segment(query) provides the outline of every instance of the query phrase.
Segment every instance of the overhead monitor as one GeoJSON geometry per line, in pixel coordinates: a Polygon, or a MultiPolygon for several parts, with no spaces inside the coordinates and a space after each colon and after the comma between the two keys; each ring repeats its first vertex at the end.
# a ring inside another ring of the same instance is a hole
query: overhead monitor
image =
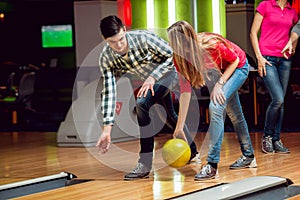
{"type": "Polygon", "coordinates": [[[68,24],[64,25],[44,25],[41,27],[42,41],[42,47],[45,48],[50,48],[69,47],[73,47],[73,34],[72,25],[68,24]]]}

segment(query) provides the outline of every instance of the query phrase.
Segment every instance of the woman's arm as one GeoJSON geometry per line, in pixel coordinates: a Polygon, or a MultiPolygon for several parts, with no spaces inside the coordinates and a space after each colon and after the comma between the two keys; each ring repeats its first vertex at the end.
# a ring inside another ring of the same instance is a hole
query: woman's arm
{"type": "Polygon", "coordinates": [[[292,55],[295,53],[295,48],[296,50],[297,43],[299,36],[296,32],[292,32],[289,40],[285,47],[283,49],[281,53],[283,54],[286,59],[287,59],[292,55]]]}
{"type": "Polygon", "coordinates": [[[220,79],[223,79],[224,83],[227,82],[227,81],[231,76],[234,72],[238,65],[240,60],[239,60],[238,56],[235,61],[231,62],[227,67],[223,73],[220,79]]]}
{"type": "Polygon", "coordinates": [[[254,17],[254,19],[251,27],[250,34],[250,39],[252,46],[253,49],[257,59],[258,59],[263,56],[262,55],[260,51],[258,39],[258,33],[260,29],[263,20],[263,16],[259,13],[257,12],[254,17]]]}
{"type": "Polygon", "coordinates": [[[215,85],[210,97],[215,105],[218,101],[218,103],[221,104],[225,103],[226,99],[225,95],[222,89],[224,84],[225,84],[228,79],[230,79],[231,75],[233,74],[239,63],[239,58],[237,57],[235,61],[231,62],[226,68],[224,72],[217,83],[215,85]]]}
{"type": "Polygon", "coordinates": [[[259,46],[258,37],[258,33],[260,29],[263,20],[263,16],[258,12],[257,12],[254,17],[254,18],[250,32],[250,40],[258,63],[258,72],[260,76],[265,76],[266,74],[266,70],[265,66],[266,64],[271,65],[262,55],[259,46]]]}
{"type": "Polygon", "coordinates": [[[173,134],[173,137],[176,138],[181,138],[187,141],[187,140],[184,133],[183,128],[184,130],[185,121],[187,116],[189,105],[189,104],[191,97],[191,93],[187,92],[185,92],[180,95],[179,104],[179,109],[178,118],[175,130],[173,134]]]}

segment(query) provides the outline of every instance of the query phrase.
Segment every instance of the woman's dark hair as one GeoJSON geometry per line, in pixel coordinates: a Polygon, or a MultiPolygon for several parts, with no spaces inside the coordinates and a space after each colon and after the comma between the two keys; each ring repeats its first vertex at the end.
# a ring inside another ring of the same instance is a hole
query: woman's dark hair
{"type": "Polygon", "coordinates": [[[100,30],[102,34],[105,39],[109,37],[111,37],[115,35],[119,32],[121,28],[124,28],[124,25],[121,19],[114,15],[110,15],[112,16],[108,16],[102,19],[100,23],[100,30]]]}
{"type": "Polygon", "coordinates": [[[292,5],[294,1],[295,0],[287,0],[287,1],[290,5],[291,7],[292,5]]]}

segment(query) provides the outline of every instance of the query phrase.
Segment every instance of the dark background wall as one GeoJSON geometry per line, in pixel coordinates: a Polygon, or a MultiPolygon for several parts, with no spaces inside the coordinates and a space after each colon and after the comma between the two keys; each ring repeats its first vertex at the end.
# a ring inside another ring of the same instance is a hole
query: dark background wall
{"type": "Polygon", "coordinates": [[[59,1],[51,0],[36,1],[36,0],[26,0],[22,1],[5,1],[0,4],[5,15],[4,20],[0,22],[0,61],[12,61],[18,64],[26,64],[30,63],[38,65],[42,62],[49,64],[51,58],[57,58],[59,67],[70,68],[74,67],[75,56],[74,51],[75,47],[61,48],[42,48],[41,37],[41,25],[52,25],[69,24],[73,25],[73,1],[69,0],[63,0],[59,1]]]}
{"type": "Polygon", "coordinates": [[[9,73],[14,71],[17,74],[15,84],[17,85],[20,78],[23,74],[29,71],[36,71],[35,91],[32,100],[32,109],[20,111],[18,117],[18,124],[12,124],[10,119],[11,113],[1,106],[1,111],[0,130],[32,130],[36,131],[47,130],[57,130],[60,123],[64,118],[72,102],[72,90],[76,74],[75,55],[75,43],[73,40],[73,47],[57,48],[42,48],[42,44],[41,25],[56,25],[71,24],[73,28],[73,39],[74,41],[74,21],[73,0],[8,0],[0,2],[0,12],[4,13],[5,17],[0,23],[0,75],[1,85],[5,84],[9,73]],[[56,67],[50,67],[51,59],[56,59],[57,63],[56,67]],[[30,64],[36,65],[39,69],[31,68],[30,64]]]}
{"type": "MultiPolygon", "coordinates": [[[[23,74],[23,70],[19,68],[33,64],[41,68],[36,70],[37,74],[36,87],[35,95],[33,99],[33,106],[34,112],[30,111],[24,114],[25,124],[31,130],[57,130],[60,123],[64,118],[72,102],[72,91],[77,69],[75,61],[75,41],[73,41],[74,46],[66,48],[42,48],[41,37],[41,25],[54,25],[69,24],[73,25],[73,40],[74,38],[74,17],[73,0],[5,0],[0,2],[0,12],[5,13],[5,19],[0,21],[0,77],[1,85],[5,82],[9,71],[16,70],[23,74]],[[50,62],[52,58],[56,58],[58,62],[57,67],[53,68],[49,67],[50,62]],[[16,65],[8,65],[2,64],[7,61],[10,61],[16,65]],[[41,67],[40,63],[45,63],[45,67],[41,67]]],[[[299,96],[294,95],[291,87],[289,86],[286,103],[287,107],[284,127],[291,127],[298,124],[299,120],[299,96]]],[[[299,84],[299,70],[294,70],[291,75],[291,83],[299,84]]],[[[298,46],[297,55],[294,57],[293,68],[300,68],[300,51],[298,46]]],[[[260,103],[267,105],[268,100],[267,95],[261,95],[260,103]]],[[[263,123],[264,112],[266,108],[262,107],[260,111],[263,123]]],[[[2,125],[7,123],[0,122],[0,130],[2,125]]],[[[24,126],[20,128],[24,129],[24,126]]]]}

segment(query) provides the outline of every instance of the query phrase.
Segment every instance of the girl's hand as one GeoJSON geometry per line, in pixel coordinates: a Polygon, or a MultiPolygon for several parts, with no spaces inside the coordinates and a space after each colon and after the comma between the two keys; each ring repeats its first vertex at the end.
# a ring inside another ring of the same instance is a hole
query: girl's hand
{"type": "Polygon", "coordinates": [[[177,138],[182,139],[186,141],[188,144],[188,142],[185,135],[184,131],[181,129],[175,129],[174,133],[173,134],[173,138],[177,138]]]}
{"type": "Polygon", "coordinates": [[[224,104],[226,100],[226,98],[224,94],[222,87],[224,86],[218,83],[216,83],[212,92],[210,98],[213,102],[215,104],[217,104],[217,102],[220,104],[224,104]]]}
{"type": "Polygon", "coordinates": [[[265,58],[261,56],[258,60],[258,73],[261,77],[266,76],[266,64],[270,66],[272,66],[272,64],[265,59],[265,58]]]}

